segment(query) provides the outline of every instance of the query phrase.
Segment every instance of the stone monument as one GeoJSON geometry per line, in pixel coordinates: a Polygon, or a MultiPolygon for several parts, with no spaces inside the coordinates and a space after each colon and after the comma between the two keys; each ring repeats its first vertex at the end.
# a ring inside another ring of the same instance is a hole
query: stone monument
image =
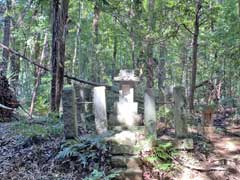
{"type": "Polygon", "coordinates": [[[116,126],[118,125],[126,127],[132,127],[138,125],[140,125],[141,121],[141,118],[139,114],[138,116],[138,103],[134,101],[134,89],[135,85],[139,80],[139,78],[135,76],[134,71],[135,70],[120,70],[119,76],[115,77],[114,81],[119,83],[120,88],[119,93],[119,101],[114,103],[114,116],[111,120],[110,125],[116,126]]]}

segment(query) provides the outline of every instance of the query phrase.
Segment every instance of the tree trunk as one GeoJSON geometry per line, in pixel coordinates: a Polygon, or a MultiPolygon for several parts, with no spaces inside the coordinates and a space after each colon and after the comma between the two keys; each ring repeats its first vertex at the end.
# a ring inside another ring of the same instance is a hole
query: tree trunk
{"type": "Polygon", "coordinates": [[[94,7],[94,15],[92,27],[93,27],[93,51],[92,68],[92,78],[94,82],[99,82],[100,70],[100,63],[98,57],[98,51],[99,37],[99,23],[100,13],[100,9],[97,3],[96,3],[94,7]]]}
{"type": "MultiPolygon", "coordinates": [[[[9,47],[10,39],[10,33],[11,29],[10,31],[11,25],[11,18],[8,13],[11,9],[11,0],[6,0],[6,11],[5,13],[6,15],[4,19],[4,27],[3,44],[8,47],[9,47]]],[[[9,57],[9,52],[5,49],[3,49],[2,56],[2,62],[0,64],[0,74],[4,76],[6,76],[7,72],[7,68],[9,57]]]]}
{"type": "MultiPolygon", "coordinates": [[[[153,88],[154,84],[154,73],[153,65],[154,67],[153,54],[153,47],[152,43],[151,38],[147,38],[147,47],[146,51],[147,55],[147,85],[146,83],[147,88],[153,88]]],[[[148,32],[151,33],[153,31],[154,27],[154,16],[153,12],[154,10],[154,6],[155,0],[149,0],[148,3],[148,11],[149,15],[148,20],[148,32]]]]}
{"type": "Polygon", "coordinates": [[[80,76],[80,65],[81,67],[79,58],[80,54],[80,41],[81,25],[81,2],[79,1],[78,13],[79,23],[77,23],[77,28],[75,44],[73,60],[72,65],[72,74],[75,78],[76,77],[80,76]]]}
{"type": "MultiPolygon", "coordinates": [[[[38,67],[36,67],[36,71],[37,73],[34,89],[32,95],[31,105],[30,108],[29,113],[32,118],[32,114],[34,109],[34,104],[37,96],[37,92],[41,81],[42,69],[41,69],[38,67]]],[[[46,58],[46,52],[48,47],[47,34],[46,32],[45,34],[44,41],[44,45],[42,51],[40,59],[39,64],[44,64],[44,62],[43,62],[46,58]]]]}
{"type": "Polygon", "coordinates": [[[113,80],[115,75],[115,71],[117,59],[116,60],[117,52],[117,44],[118,44],[117,40],[117,36],[115,35],[114,35],[113,50],[113,55],[112,70],[112,80],[113,80]]]}
{"type": "Polygon", "coordinates": [[[51,92],[51,111],[53,112],[57,112],[59,111],[60,101],[62,93],[63,85],[64,70],[65,50],[65,40],[67,31],[67,27],[68,7],[69,1],[67,0],[53,0],[53,17],[52,38],[52,55],[51,59],[52,65],[52,71],[51,92]]]}
{"type": "Polygon", "coordinates": [[[198,46],[199,27],[200,26],[199,22],[200,16],[200,12],[199,12],[201,8],[201,0],[196,0],[195,3],[196,4],[195,11],[194,31],[193,36],[193,41],[192,62],[192,72],[191,85],[190,90],[189,105],[190,111],[193,111],[194,109],[194,97],[196,81],[197,66],[197,62],[198,46]]]}
{"type": "MultiPolygon", "coordinates": [[[[20,69],[20,64],[19,57],[14,54],[11,54],[10,59],[10,70],[12,74],[14,74],[10,83],[11,83],[10,85],[12,86],[17,96],[18,92],[18,84],[20,69]]],[[[15,37],[12,37],[11,40],[12,45],[15,46],[16,46],[16,41],[15,37]]],[[[15,49],[14,46],[13,48],[15,49]]]]}

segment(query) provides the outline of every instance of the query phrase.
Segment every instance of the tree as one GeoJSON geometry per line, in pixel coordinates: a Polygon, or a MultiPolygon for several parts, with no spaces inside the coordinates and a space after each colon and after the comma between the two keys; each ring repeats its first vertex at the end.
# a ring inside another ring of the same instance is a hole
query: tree
{"type": "Polygon", "coordinates": [[[52,71],[51,92],[51,111],[56,112],[60,111],[59,110],[60,104],[64,80],[63,82],[64,72],[65,50],[65,43],[67,31],[68,8],[69,2],[68,0],[67,0],[53,0],[52,3],[53,4],[52,9],[53,14],[52,37],[52,54],[51,58],[52,66],[52,71]]]}
{"type": "Polygon", "coordinates": [[[193,36],[192,47],[192,71],[191,84],[190,88],[189,103],[189,107],[191,112],[194,108],[194,97],[196,82],[197,65],[198,43],[199,32],[200,22],[200,15],[201,17],[200,11],[202,7],[201,0],[195,0],[195,11],[194,28],[193,36]]]}
{"type": "MultiPolygon", "coordinates": [[[[11,0],[6,0],[6,6],[4,22],[4,29],[3,44],[8,47],[10,43],[10,39],[11,23],[10,10],[11,12],[11,0]]],[[[2,61],[0,65],[0,74],[4,76],[6,76],[7,72],[7,67],[9,59],[9,54],[8,50],[4,49],[3,50],[2,57],[2,61]]]]}

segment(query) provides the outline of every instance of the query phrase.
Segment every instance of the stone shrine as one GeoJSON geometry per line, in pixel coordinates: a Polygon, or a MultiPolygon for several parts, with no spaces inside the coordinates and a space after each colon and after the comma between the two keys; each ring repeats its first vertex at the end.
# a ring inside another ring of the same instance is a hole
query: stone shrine
{"type": "Polygon", "coordinates": [[[135,76],[134,71],[135,70],[120,70],[119,76],[115,77],[114,81],[119,83],[120,88],[119,93],[119,101],[114,103],[114,116],[111,121],[110,124],[114,126],[120,125],[121,126],[128,127],[132,127],[138,125],[140,125],[141,121],[141,118],[139,114],[138,116],[138,103],[134,101],[134,89],[135,85],[139,80],[139,78],[135,76]]]}

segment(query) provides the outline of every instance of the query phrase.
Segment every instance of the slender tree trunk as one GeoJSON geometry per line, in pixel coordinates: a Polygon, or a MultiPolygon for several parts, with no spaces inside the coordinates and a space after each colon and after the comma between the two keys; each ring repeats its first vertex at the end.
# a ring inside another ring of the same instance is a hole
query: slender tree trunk
{"type": "MultiPolygon", "coordinates": [[[[8,13],[10,12],[11,8],[11,0],[6,0],[6,15],[4,19],[4,27],[3,44],[6,45],[8,47],[9,47],[10,39],[11,23],[11,19],[9,18],[11,18],[8,13]]],[[[9,54],[8,50],[4,49],[3,48],[2,57],[2,62],[0,64],[0,75],[6,76],[7,72],[7,67],[9,59],[9,54]]]]}
{"type": "MultiPolygon", "coordinates": [[[[34,106],[37,95],[37,93],[41,80],[42,70],[39,68],[36,69],[37,74],[35,84],[33,91],[32,96],[31,104],[29,112],[29,113],[32,118],[32,114],[34,110],[34,106]]],[[[48,46],[47,36],[48,36],[46,32],[45,34],[44,41],[44,45],[42,51],[39,63],[41,65],[45,63],[43,62],[46,58],[46,53],[48,46]]]]}
{"type": "Polygon", "coordinates": [[[58,112],[60,105],[61,98],[62,96],[62,92],[64,81],[64,72],[65,54],[65,44],[67,32],[67,26],[68,10],[69,0],[61,0],[61,4],[60,25],[60,46],[59,53],[60,57],[59,58],[59,62],[57,66],[57,70],[56,89],[56,109],[58,112]]]}
{"type": "Polygon", "coordinates": [[[80,41],[81,25],[81,3],[79,0],[78,15],[79,23],[77,25],[76,37],[75,42],[74,54],[73,58],[72,67],[72,74],[75,78],[76,77],[80,76],[80,71],[81,73],[80,69],[81,65],[80,64],[80,56],[79,58],[80,54],[80,41]]]}
{"type": "MultiPolygon", "coordinates": [[[[115,70],[116,66],[115,65],[117,61],[116,57],[117,55],[117,44],[118,44],[117,40],[117,36],[115,35],[114,35],[113,50],[113,55],[112,59],[113,57],[112,68],[112,79],[114,79],[115,74],[115,70]]],[[[114,21],[116,24],[116,19],[114,21]]]]}
{"type": "Polygon", "coordinates": [[[199,12],[201,8],[201,0],[196,0],[195,3],[196,4],[195,11],[194,29],[193,39],[193,43],[192,62],[192,72],[191,85],[190,90],[189,105],[190,111],[193,111],[194,109],[194,97],[196,81],[197,66],[197,62],[198,46],[199,27],[200,26],[199,22],[200,16],[200,12],[199,12]]]}
{"type": "Polygon", "coordinates": [[[240,19],[240,0],[238,0],[238,13],[240,19]]]}
{"type": "MultiPolygon", "coordinates": [[[[18,84],[20,69],[20,64],[19,57],[15,56],[17,55],[11,54],[10,59],[10,70],[12,74],[14,74],[12,78],[11,85],[16,93],[17,95],[18,93],[18,84]]],[[[15,37],[11,37],[11,44],[13,45],[13,49],[16,49],[16,41],[15,37]]]]}
{"type": "Polygon", "coordinates": [[[51,111],[53,112],[57,112],[59,111],[60,101],[62,93],[63,83],[64,68],[65,52],[65,40],[67,31],[66,24],[67,26],[68,7],[69,1],[67,0],[53,0],[53,16],[52,37],[52,57],[51,55],[52,71],[51,92],[51,111]]]}
{"type": "MultiPolygon", "coordinates": [[[[152,42],[150,38],[147,38],[147,47],[146,51],[147,55],[147,85],[146,83],[147,88],[153,88],[154,86],[154,68],[153,51],[153,47],[152,42]]],[[[153,31],[154,27],[154,16],[153,11],[154,13],[154,8],[155,0],[149,0],[148,3],[148,10],[149,14],[148,21],[148,31],[151,32],[153,31]]]]}
{"type": "Polygon", "coordinates": [[[96,3],[94,7],[94,15],[92,27],[93,27],[93,52],[92,69],[92,77],[93,81],[98,82],[99,80],[100,67],[100,63],[98,57],[98,51],[99,37],[99,26],[100,10],[98,4],[96,3]]]}

